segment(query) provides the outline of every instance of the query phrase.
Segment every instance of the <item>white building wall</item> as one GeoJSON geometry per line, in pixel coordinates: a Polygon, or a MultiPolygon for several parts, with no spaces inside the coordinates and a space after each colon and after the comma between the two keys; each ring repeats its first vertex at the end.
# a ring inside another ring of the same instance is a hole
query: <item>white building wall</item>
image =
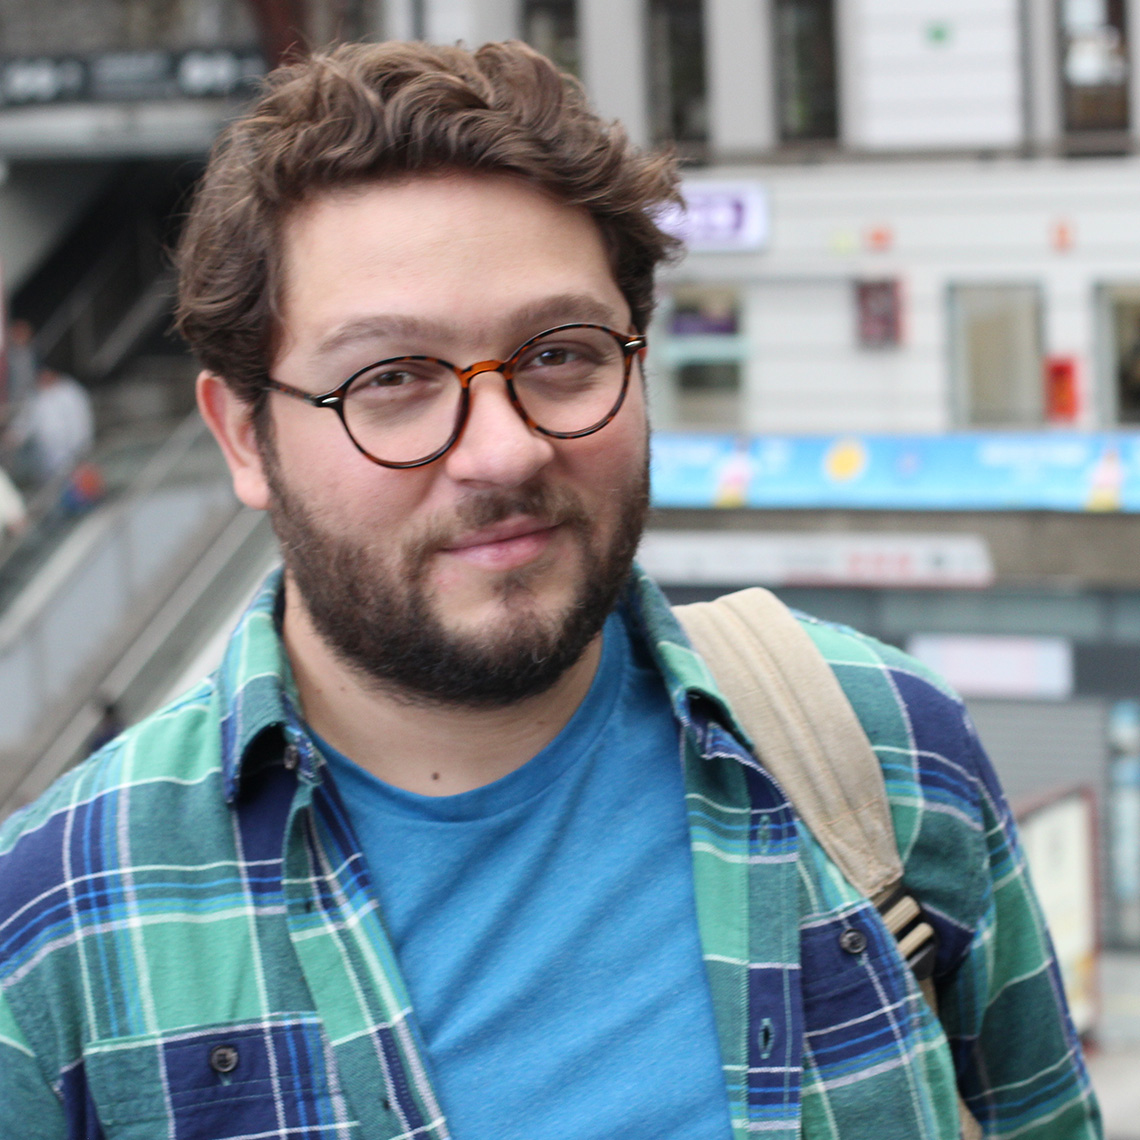
{"type": "Polygon", "coordinates": [[[770,79],[773,73],[772,0],[706,0],[705,13],[711,144],[714,155],[725,157],[736,154],[769,150],[777,144],[775,93],[770,79]]]}
{"type": "Polygon", "coordinates": [[[582,61],[582,79],[595,107],[603,117],[620,119],[632,140],[640,145],[647,145],[649,138],[647,40],[644,4],[639,0],[578,0],[578,31],[582,61]]]}
{"type": "Polygon", "coordinates": [[[928,431],[930,418],[914,386],[915,375],[924,362],[919,351],[900,353],[891,350],[853,351],[855,317],[851,281],[833,280],[764,282],[748,291],[747,323],[757,348],[748,373],[747,421],[750,429],[794,433],[833,431],[876,432],[888,421],[896,425],[895,430],[928,431]]]}
{"type": "Polygon", "coordinates": [[[1056,0],[1023,0],[1024,66],[1026,70],[1023,83],[1026,103],[1026,137],[1031,146],[1038,151],[1054,149],[1061,134],[1061,87],[1059,71],[1059,51],[1056,0]]]}
{"type": "Polygon", "coordinates": [[[941,0],[842,0],[842,66],[846,72],[844,141],[855,148],[877,149],[1006,148],[1018,145],[1024,136],[1020,21],[1017,0],[959,0],[948,6],[941,0]]]}
{"type": "Polygon", "coordinates": [[[1042,290],[1044,352],[1076,356],[1084,395],[1080,427],[1103,425],[1111,401],[1100,388],[1109,381],[1097,361],[1097,289],[1103,284],[1140,284],[1140,160],[1084,160],[1078,163],[1052,160],[978,162],[971,161],[721,168],[702,177],[754,178],[768,189],[773,209],[770,247],[757,253],[692,254],[664,282],[735,282],[743,300],[743,327],[750,349],[745,374],[741,429],[770,432],[939,432],[955,428],[948,297],[951,285],[1038,284],[1042,290]],[[898,278],[904,296],[904,339],[897,349],[865,349],[858,346],[853,281],[898,278]]]}
{"type": "MultiPolygon", "coordinates": [[[[1025,147],[1048,154],[1059,146],[1061,116],[1054,0],[837,0],[841,148],[892,153],[881,161],[771,165],[777,147],[771,0],[704,0],[712,165],[690,173],[696,179],[752,179],[771,195],[773,228],[770,246],[759,253],[693,254],[664,282],[734,282],[741,292],[743,332],[749,347],[739,425],[743,430],[779,432],[938,432],[957,428],[948,300],[952,285],[1032,284],[1042,289],[1044,352],[1077,357],[1083,398],[1080,426],[1098,426],[1111,421],[1113,379],[1098,348],[1105,341],[1098,286],[1140,284],[1140,160],[1020,158],[1025,147]],[[855,280],[899,279],[904,303],[904,343],[895,349],[863,349],[857,344],[855,280]],[[952,150],[1005,152],[1006,157],[985,161],[929,157],[952,150]],[[1065,227],[1070,245],[1058,248],[1058,227],[1065,227]],[[908,149],[925,157],[899,160],[908,149]]],[[[578,0],[578,23],[583,79],[599,112],[623,121],[636,142],[648,141],[646,41],[643,0],[578,0]]],[[[475,42],[520,33],[516,0],[425,0],[430,39],[475,42]]],[[[676,424],[677,406],[659,355],[651,381],[655,417],[660,425],[676,424]]],[[[389,34],[406,34],[408,0],[386,0],[389,34]]],[[[1140,58],[1140,0],[1128,0],[1134,57],[1140,58]]],[[[1140,82],[1133,82],[1134,130],[1140,135],[1140,82]]]]}

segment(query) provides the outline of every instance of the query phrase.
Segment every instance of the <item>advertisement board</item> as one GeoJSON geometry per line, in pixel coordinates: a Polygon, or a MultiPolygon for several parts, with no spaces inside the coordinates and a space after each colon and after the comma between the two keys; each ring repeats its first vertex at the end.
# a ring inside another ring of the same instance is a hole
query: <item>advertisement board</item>
{"type": "Polygon", "coordinates": [[[1018,824],[1033,883],[1045,914],[1075,1026],[1083,1036],[1094,1028],[1098,1011],[1097,961],[1098,953],[1095,864],[1096,825],[1093,794],[1090,789],[1078,788],[1059,792],[1017,811],[1018,824]]]}
{"type": "Polygon", "coordinates": [[[1087,433],[1059,430],[1038,432],[973,432],[934,436],[760,436],[664,431],[655,433],[652,448],[652,485],[655,506],[680,508],[721,507],[912,510],[1047,510],[1077,512],[1140,512],[1140,432],[1087,433]]]}

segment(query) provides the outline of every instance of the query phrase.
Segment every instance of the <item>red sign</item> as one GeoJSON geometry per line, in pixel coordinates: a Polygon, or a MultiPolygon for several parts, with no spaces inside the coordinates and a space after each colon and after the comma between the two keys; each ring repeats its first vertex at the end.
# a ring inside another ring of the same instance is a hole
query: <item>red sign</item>
{"type": "Polygon", "coordinates": [[[1045,400],[1047,421],[1054,423],[1071,423],[1076,420],[1079,410],[1079,398],[1077,361],[1074,356],[1047,356],[1044,363],[1045,379],[1045,400]]]}

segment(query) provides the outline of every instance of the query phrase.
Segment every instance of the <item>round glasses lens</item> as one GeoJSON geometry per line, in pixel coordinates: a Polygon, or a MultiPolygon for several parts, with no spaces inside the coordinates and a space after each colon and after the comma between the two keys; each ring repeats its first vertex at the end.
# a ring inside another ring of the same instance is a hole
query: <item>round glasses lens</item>
{"type": "Polygon", "coordinates": [[[548,431],[558,433],[585,432],[606,420],[621,398],[625,378],[626,360],[619,341],[608,331],[591,327],[572,327],[549,332],[531,342],[513,359],[512,378],[517,398],[534,423],[548,431]]]}
{"type": "Polygon", "coordinates": [[[344,396],[344,420],[349,433],[362,449],[377,459],[391,463],[412,463],[430,456],[447,444],[454,430],[461,403],[462,391],[458,378],[450,367],[434,359],[411,357],[381,362],[359,375],[344,396]]]}

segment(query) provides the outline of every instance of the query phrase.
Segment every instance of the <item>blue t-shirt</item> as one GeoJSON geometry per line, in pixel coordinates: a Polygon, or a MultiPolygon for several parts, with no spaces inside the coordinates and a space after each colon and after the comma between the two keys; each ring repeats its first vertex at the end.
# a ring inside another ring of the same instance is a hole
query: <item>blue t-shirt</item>
{"type": "Polygon", "coordinates": [[[586,698],[557,738],[524,766],[490,785],[455,796],[425,797],[387,785],[323,744],[336,781],[356,829],[426,1042],[434,1083],[456,1140],[710,1140],[732,1135],[711,1000],[698,937],[678,732],[661,678],[631,639],[621,618],[614,614],[606,623],[600,665],[586,698]]]}

